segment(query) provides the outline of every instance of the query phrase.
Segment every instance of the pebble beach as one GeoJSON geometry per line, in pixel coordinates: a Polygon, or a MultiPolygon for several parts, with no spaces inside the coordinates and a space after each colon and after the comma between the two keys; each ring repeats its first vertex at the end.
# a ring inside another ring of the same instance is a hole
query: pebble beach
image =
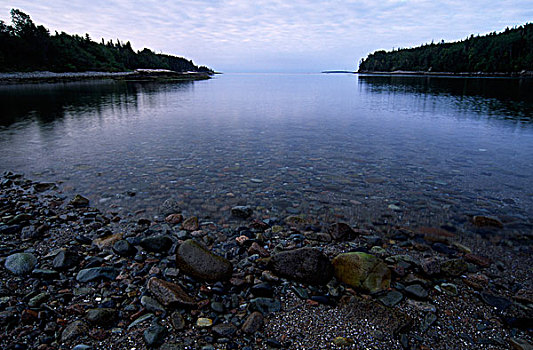
{"type": "Polygon", "coordinates": [[[201,213],[184,213],[172,195],[161,203],[158,216],[123,215],[106,208],[101,210],[87,199],[87,194],[64,191],[60,183],[34,181],[20,174],[5,172],[0,183],[1,282],[0,287],[0,347],[9,349],[326,349],[531,349],[533,291],[531,283],[531,222],[523,222],[521,234],[509,233],[505,220],[491,216],[466,214],[463,226],[432,226],[410,227],[403,225],[356,225],[334,220],[327,222],[301,214],[278,217],[259,215],[254,207],[245,205],[233,206],[216,221],[207,221],[201,213]]]}

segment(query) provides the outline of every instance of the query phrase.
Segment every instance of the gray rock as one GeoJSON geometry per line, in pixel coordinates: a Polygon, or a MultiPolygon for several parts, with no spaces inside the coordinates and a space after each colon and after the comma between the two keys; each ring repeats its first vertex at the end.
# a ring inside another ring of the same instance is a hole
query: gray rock
{"type": "Polygon", "coordinates": [[[279,300],[270,298],[256,298],[250,300],[250,310],[253,311],[257,311],[263,314],[269,314],[267,313],[277,312],[281,310],[281,304],[279,300]]]}
{"type": "Polygon", "coordinates": [[[72,322],[66,326],[62,333],[61,338],[63,342],[75,340],[81,337],[83,337],[87,335],[89,331],[89,329],[88,325],[84,322],[80,320],[75,320],[77,321],[72,322]]]}
{"type": "Polygon", "coordinates": [[[299,282],[311,284],[325,284],[333,277],[333,268],[329,260],[320,250],[312,248],[301,248],[294,250],[281,252],[272,256],[268,264],[269,268],[274,271],[277,275],[299,282]]]}
{"type": "Polygon", "coordinates": [[[197,279],[209,281],[217,281],[226,280],[230,278],[232,274],[233,268],[232,264],[226,259],[211,252],[202,245],[192,240],[187,240],[178,247],[176,255],[176,261],[177,265],[181,271],[197,279]]]}
{"type": "Polygon", "coordinates": [[[152,252],[167,252],[171,247],[173,243],[172,239],[168,236],[164,235],[158,235],[156,236],[150,236],[145,238],[141,240],[140,245],[146,250],[152,252]]]}
{"type": "Polygon", "coordinates": [[[241,328],[243,332],[248,334],[252,334],[259,330],[263,327],[264,322],[264,318],[262,314],[261,313],[256,311],[251,313],[243,324],[241,328]]]}
{"type": "Polygon", "coordinates": [[[37,263],[37,258],[33,254],[27,253],[16,253],[7,257],[5,261],[5,266],[7,270],[16,275],[26,275],[30,273],[34,268],[37,263]]]}
{"type": "Polygon", "coordinates": [[[80,258],[77,253],[71,251],[65,250],[61,250],[54,258],[53,262],[52,263],[53,268],[57,270],[66,270],[77,265],[79,263],[80,259],[80,258]]]}
{"type": "Polygon", "coordinates": [[[108,326],[113,324],[116,319],[117,314],[115,309],[109,308],[94,308],[87,311],[86,317],[89,322],[95,325],[102,326],[108,326]]]}
{"type": "Polygon", "coordinates": [[[84,344],[79,344],[75,346],[71,349],[74,350],[92,350],[93,348],[92,346],[84,344]]]}
{"type": "Polygon", "coordinates": [[[134,247],[131,243],[126,240],[120,240],[114,243],[112,248],[115,253],[120,256],[126,257],[130,256],[134,256],[137,252],[137,248],[134,247]]]}
{"type": "Polygon", "coordinates": [[[218,336],[219,337],[225,337],[227,338],[232,336],[236,333],[237,329],[233,324],[225,323],[224,324],[220,324],[216,325],[212,328],[212,332],[218,336]]]}
{"type": "Polygon", "coordinates": [[[112,267],[95,267],[93,268],[84,269],[78,272],[76,279],[79,282],[88,282],[105,279],[110,280],[114,280],[118,276],[119,272],[118,270],[112,267]]]}
{"type": "Polygon", "coordinates": [[[433,313],[432,314],[431,312],[426,314],[420,326],[420,331],[421,333],[425,333],[433,323],[437,320],[437,316],[433,313]]]}
{"type": "Polygon", "coordinates": [[[403,294],[397,291],[391,291],[379,298],[379,301],[383,303],[385,306],[392,307],[396,305],[400,302],[401,302],[403,298],[403,294]]]}
{"type": "Polygon", "coordinates": [[[405,291],[408,295],[418,299],[425,299],[428,297],[428,293],[426,289],[424,289],[421,285],[417,284],[412,284],[414,285],[410,285],[405,288],[405,291]]]}
{"type": "Polygon", "coordinates": [[[54,270],[46,269],[34,269],[31,274],[33,277],[45,280],[51,280],[59,278],[59,272],[58,272],[54,270]]]}
{"type": "Polygon", "coordinates": [[[153,324],[148,328],[144,331],[143,336],[147,346],[151,347],[155,347],[159,346],[163,343],[165,338],[167,334],[167,332],[166,328],[162,326],[157,324],[153,324]]]}
{"type": "Polygon", "coordinates": [[[151,312],[165,312],[165,308],[156,300],[146,295],[145,295],[141,297],[141,305],[151,312]]]}
{"type": "Polygon", "coordinates": [[[179,311],[174,311],[170,316],[170,320],[172,325],[175,330],[181,330],[185,328],[185,320],[179,311]]]}
{"type": "Polygon", "coordinates": [[[231,214],[236,217],[240,218],[244,218],[244,219],[249,217],[252,215],[253,211],[249,206],[236,206],[231,208],[231,214]]]}

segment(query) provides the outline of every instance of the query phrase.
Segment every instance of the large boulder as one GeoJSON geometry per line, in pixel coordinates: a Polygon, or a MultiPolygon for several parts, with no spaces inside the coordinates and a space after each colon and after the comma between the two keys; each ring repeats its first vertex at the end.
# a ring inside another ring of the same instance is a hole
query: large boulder
{"type": "Polygon", "coordinates": [[[370,293],[374,293],[388,289],[391,281],[391,271],[383,261],[373,255],[361,252],[352,252],[350,253],[344,253],[337,256],[332,261],[336,278],[340,281],[350,286],[370,293]]]}
{"type": "Polygon", "coordinates": [[[206,247],[191,239],[189,239],[182,243],[177,250],[176,255],[176,262],[181,271],[197,279],[208,281],[215,281],[228,280],[232,276],[233,267],[230,261],[209,251],[206,247]]]}
{"type": "Polygon", "coordinates": [[[325,284],[333,277],[333,269],[329,260],[320,250],[312,248],[302,248],[293,250],[281,252],[273,256],[270,260],[268,265],[277,275],[292,280],[309,284],[325,284]]]}

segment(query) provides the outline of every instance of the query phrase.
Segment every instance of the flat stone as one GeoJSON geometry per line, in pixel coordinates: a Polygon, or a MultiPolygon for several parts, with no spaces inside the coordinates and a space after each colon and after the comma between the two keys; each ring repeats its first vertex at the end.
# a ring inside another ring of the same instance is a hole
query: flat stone
{"type": "Polygon", "coordinates": [[[185,328],[185,320],[179,311],[174,311],[170,316],[170,320],[172,325],[175,330],[181,330],[185,328]]]}
{"type": "Polygon", "coordinates": [[[472,221],[475,226],[482,227],[492,227],[503,228],[503,224],[498,218],[490,216],[486,216],[478,215],[473,217],[472,221]]]}
{"type": "Polygon", "coordinates": [[[501,297],[495,296],[486,292],[481,292],[480,295],[481,299],[487,304],[496,308],[501,311],[503,311],[509,307],[512,303],[513,302],[508,299],[501,297]]]}
{"type": "Polygon", "coordinates": [[[77,275],[75,279],[79,282],[88,282],[107,279],[108,280],[114,280],[119,275],[119,271],[112,267],[96,267],[80,270],[77,275]]]}
{"type": "Polygon", "coordinates": [[[76,320],[67,325],[63,331],[61,337],[62,342],[75,340],[77,339],[88,335],[89,329],[88,325],[84,322],[80,320],[76,320]]]}
{"type": "Polygon", "coordinates": [[[61,250],[54,258],[52,264],[53,268],[57,270],[66,270],[71,268],[75,266],[79,263],[80,259],[79,255],[77,253],[67,250],[61,250]]]}
{"type": "Polygon", "coordinates": [[[200,280],[213,281],[218,281],[227,280],[231,277],[233,270],[232,264],[226,259],[213,253],[202,245],[193,240],[189,239],[181,244],[177,250],[176,255],[176,262],[178,267],[182,272],[200,280]]]}
{"type": "Polygon", "coordinates": [[[33,254],[27,253],[14,253],[16,254],[9,255],[6,259],[4,264],[7,270],[16,275],[25,275],[29,274],[33,270],[37,263],[37,258],[33,254]]]}
{"type": "Polygon", "coordinates": [[[215,325],[212,329],[213,330],[211,331],[219,337],[224,337],[226,338],[231,337],[237,332],[237,328],[232,324],[228,323],[222,323],[224,324],[219,324],[215,325]]]}
{"type": "Polygon", "coordinates": [[[491,260],[487,257],[482,256],[470,253],[464,256],[464,259],[468,262],[472,263],[478,266],[485,268],[489,267],[491,264],[491,260]]]}
{"type": "Polygon", "coordinates": [[[196,305],[193,298],[192,298],[178,285],[174,283],[165,281],[157,278],[153,276],[148,282],[147,288],[150,292],[162,305],[167,306],[173,307],[178,306],[186,306],[191,307],[196,305]]]}
{"type": "Polygon", "coordinates": [[[397,291],[391,291],[386,294],[385,295],[380,297],[379,300],[382,303],[386,306],[391,307],[395,306],[403,300],[403,295],[401,292],[397,291]]]}
{"type": "Polygon", "coordinates": [[[264,323],[264,318],[262,314],[260,312],[256,311],[257,312],[252,312],[247,318],[243,324],[241,328],[242,331],[247,334],[252,334],[256,332],[262,328],[264,323]]]}
{"type": "Polygon", "coordinates": [[[405,288],[405,291],[408,295],[418,299],[426,299],[428,296],[428,291],[418,284],[412,284],[414,285],[410,285],[405,288]]]}
{"type": "Polygon", "coordinates": [[[279,300],[270,298],[265,298],[261,297],[259,298],[251,299],[250,302],[250,307],[251,311],[258,311],[262,313],[262,314],[266,314],[274,312],[277,312],[281,310],[281,304],[279,300]]]}
{"type": "Polygon", "coordinates": [[[269,268],[278,275],[285,278],[296,281],[309,284],[326,284],[333,276],[333,269],[329,260],[320,250],[313,248],[301,248],[293,250],[281,252],[272,256],[268,264],[269,268]]]}
{"type": "Polygon", "coordinates": [[[332,260],[336,278],[340,281],[353,287],[370,293],[374,293],[388,289],[390,287],[391,275],[391,271],[383,261],[373,255],[361,252],[353,252],[340,254],[332,260]]]}

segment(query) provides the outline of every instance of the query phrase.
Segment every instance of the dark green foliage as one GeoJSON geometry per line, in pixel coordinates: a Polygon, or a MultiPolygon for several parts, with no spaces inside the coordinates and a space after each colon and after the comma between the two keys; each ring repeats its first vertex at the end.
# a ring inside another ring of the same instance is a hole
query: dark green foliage
{"type": "Polygon", "coordinates": [[[470,37],[462,41],[451,43],[428,44],[415,48],[394,50],[390,52],[376,51],[360,62],[359,71],[379,71],[390,72],[399,70],[412,71],[453,72],[478,72],[491,73],[498,72],[507,73],[524,71],[533,71],[533,22],[513,29],[508,28],[502,33],[492,33],[484,36],[470,37]]]}
{"type": "Polygon", "coordinates": [[[101,43],[94,42],[87,33],[84,37],[77,35],[70,35],[63,32],[50,35],[49,31],[43,26],[36,26],[28,15],[19,10],[11,9],[12,27],[0,20],[0,71],[46,71],[63,72],[96,71],[106,71],[110,72],[132,70],[139,68],[154,69],[167,69],[179,72],[189,71],[213,73],[210,69],[204,66],[198,67],[191,61],[181,57],[155,53],[148,49],[136,52],[132,48],[130,42],[122,43],[118,40],[114,44],[112,40],[104,44],[103,38],[101,43]]]}

